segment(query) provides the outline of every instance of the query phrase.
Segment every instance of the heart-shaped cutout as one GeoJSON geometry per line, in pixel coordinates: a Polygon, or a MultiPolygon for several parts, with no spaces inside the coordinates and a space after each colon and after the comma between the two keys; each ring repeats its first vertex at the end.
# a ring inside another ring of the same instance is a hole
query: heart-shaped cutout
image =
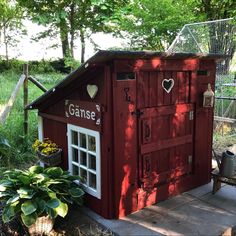
{"type": "Polygon", "coordinates": [[[171,77],[170,79],[164,79],[162,82],[162,86],[164,90],[168,93],[170,93],[170,92],[172,89],[174,85],[174,81],[171,77]]]}
{"type": "Polygon", "coordinates": [[[96,85],[92,85],[88,84],[87,87],[87,91],[91,99],[93,99],[96,95],[98,91],[98,87],[96,85]]]}

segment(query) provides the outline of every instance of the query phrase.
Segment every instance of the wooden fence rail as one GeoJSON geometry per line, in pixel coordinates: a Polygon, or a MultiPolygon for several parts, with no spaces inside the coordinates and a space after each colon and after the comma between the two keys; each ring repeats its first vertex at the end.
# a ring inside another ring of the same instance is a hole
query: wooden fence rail
{"type": "Polygon", "coordinates": [[[48,91],[47,90],[37,79],[31,76],[28,76],[28,80],[32,82],[34,84],[40,89],[44,92],[48,91]]]}
{"type": "Polygon", "coordinates": [[[33,77],[28,75],[28,64],[24,64],[23,69],[23,73],[20,78],[16,85],[16,86],[11,95],[8,101],[5,105],[3,105],[0,111],[0,123],[3,124],[4,124],[12,108],[20,89],[23,85],[23,97],[24,115],[24,135],[27,135],[28,133],[28,110],[25,109],[25,107],[29,104],[28,91],[28,81],[32,82],[35,85],[44,92],[48,91],[47,90],[37,79],[33,77]]]}
{"type": "Polygon", "coordinates": [[[6,119],[8,116],[15,101],[20,89],[23,84],[25,80],[25,75],[21,75],[21,76],[12,93],[7,103],[2,107],[0,117],[0,123],[3,124],[5,123],[6,119]]]}

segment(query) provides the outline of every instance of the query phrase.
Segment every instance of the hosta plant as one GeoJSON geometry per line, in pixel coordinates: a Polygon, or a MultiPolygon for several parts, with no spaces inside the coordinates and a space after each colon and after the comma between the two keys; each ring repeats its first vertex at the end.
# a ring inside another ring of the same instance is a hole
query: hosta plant
{"type": "Polygon", "coordinates": [[[25,226],[29,227],[35,223],[38,217],[43,216],[50,216],[53,220],[58,216],[65,217],[68,212],[68,204],[76,203],[80,205],[82,204],[82,197],[84,193],[83,191],[74,181],[79,179],[79,177],[70,175],[68,171],[64,171],[59,167],[53,167],[45,168],[38,166],[33,166],[25,171],[15,169],[3,172],[3,178],[0,182],[0,200],[4,205],[2,216],[3,222],[8,222],[16,217],[20,217],[25,226]]]}

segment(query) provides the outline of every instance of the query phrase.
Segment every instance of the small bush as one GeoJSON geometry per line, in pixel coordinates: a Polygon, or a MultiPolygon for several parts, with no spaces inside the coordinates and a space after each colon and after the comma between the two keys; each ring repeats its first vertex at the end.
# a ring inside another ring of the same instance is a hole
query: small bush
{"type": "Polygon", "coordinates": [[[29,68],[31,74],[34,73],[48,73],[55,72],[55,70],[52,66],[50,61],[42,60],[40,61],[30,61],[28,62],[29,68]]]}
{"type": "Polygon", "coordinates": [[[20,73],[22,70],[23,66],[25,62],[21,60],[15,59],[11,59],[8,61],[4,60],[0,60],[0,71],[2,72],[10,70],[14,70],[15,72],[20,73]]]}
{"type": "Polygon", "coordinates": [[[34,61],[30,61],[28,62],[16,59],[11,59],[7,61],[5,60],[1,60],[0,58],[0,71],[3,72],[11,70],[9,71],[14,71],[20,75],[23,71],[23,65],[28,63],[29,67],[29,71],[31,75],[36,73],[36,74],[57,72],[67,74],[78,67],[80,65],[79,61],[75,60],[71,58],[66,58],[65,60],[63,59],[54,60],[52,61],[48,60],[34,61]]]}

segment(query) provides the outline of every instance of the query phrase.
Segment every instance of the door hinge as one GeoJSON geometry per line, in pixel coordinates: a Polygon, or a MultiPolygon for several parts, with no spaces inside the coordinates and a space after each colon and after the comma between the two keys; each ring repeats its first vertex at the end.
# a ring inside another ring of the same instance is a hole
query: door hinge
{"type": "Polygon", "coordinates": [[[193,120],[194,118],[194,111],[190,111],[189,114],[189,120],[193,120]]]}
{"type": "Polygon", "coordinates": [[[131,112],[131,115],[137,115],[135,116],[139,117],[144,114],[141,110],[140,112],[140,109],[136,109],[135,111],[131,112]]]}

